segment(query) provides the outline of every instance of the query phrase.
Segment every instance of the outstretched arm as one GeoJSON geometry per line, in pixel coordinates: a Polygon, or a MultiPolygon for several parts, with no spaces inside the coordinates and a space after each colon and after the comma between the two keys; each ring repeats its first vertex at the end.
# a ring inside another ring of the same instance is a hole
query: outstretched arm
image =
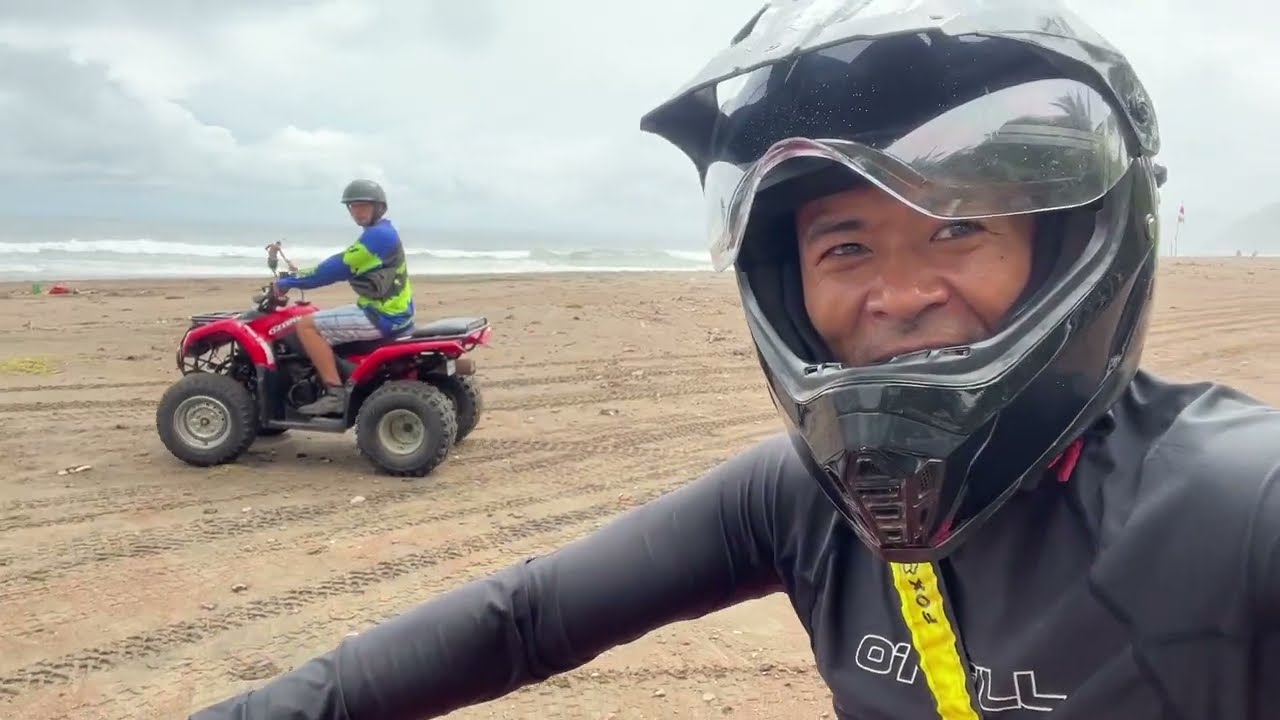
{"type": "Polygon", "coordinates": [[[393,251],[398,241],[394,231],[383,225],[376,225],[364,230],[358,240],[340,253],[328,257],[313,269],[301,271],[295,278],[285,278],[277,284],[282,291],[292,288],[312,289],[347,280],[380,267],[393,251]]]}
{"type": "Polygon", "coordinates": [[[310,289],[318,288],[349,279],[353,276],[352,269],[343,261],[345,257],[349,250],[331,256],[320,262],[316,267],[301,271],[296,276],[283,278],[277,281],[277,286],[282,292],[293,288],[310,289]]]}
{"type": "Polygon", "coordinates": [[[529,560],[440,596],[384,624],[343,642],[339,647],[254,690],[194,714],[191,720],[394,720],[433,717],[505,695],[521,687],[583,665],[607,649],[628,642],[666,623],[693,618],[782,588],[774,554],[774,518],[777,512],[781,444],[763,444],[690,484],[626,514],[604,528],[549,555],[529,560]]]}

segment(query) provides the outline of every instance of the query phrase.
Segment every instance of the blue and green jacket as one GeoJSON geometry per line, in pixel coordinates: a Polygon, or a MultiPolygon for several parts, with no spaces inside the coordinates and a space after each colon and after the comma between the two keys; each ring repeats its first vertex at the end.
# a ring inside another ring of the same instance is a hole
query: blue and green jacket
{"type": "Polygon", "coordinates": [[[398,232],[389,220],[384,218],[365,228],[359,238],[345,250],[327,258],[313,268],[301,272],[295,277],[281,278],[277,284],[280,289],[313,289],[346,280],[358,296],[357,304],[385,335],[393,335],[414,324],[414,306],[405,253],[398,232]]]}

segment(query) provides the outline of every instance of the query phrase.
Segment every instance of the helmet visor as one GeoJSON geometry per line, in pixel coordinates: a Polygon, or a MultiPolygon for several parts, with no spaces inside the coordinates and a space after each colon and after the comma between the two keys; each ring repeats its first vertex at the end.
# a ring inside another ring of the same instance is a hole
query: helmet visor
{"type": "MultiPolygon", "coordinates": [[[[808,136],[788,131],[814,125],[812,117],[791,125],[774,112],[767,123],[775,134],[762,153],[747,163],[740,162],[744,148],[763,139],[759,122],[740,122],[735,130],[753,133],[747,143],[740,137],[720,137],[723,152],[709,165],[704,184],[712,258],[716,271],[732,266],[741,248],[759,191],[793,175],[789,170],[805,164],[790,162],[807,157],[843,166],[921,213],[941,219],[970,219],[1080,207],[1101,198],[1125,173],[1132,160],[1125,140],[1123,118],[1097,90],[1075,80],[1048,78],[1023,82],[954,103],[903,130],[839,134],[808,136]]],[[[724,128],[733,127],[733,114],[767,102],[769,79],[751,76],[777,74],[779,67],[756,70],[733,95],[724,128]]],[[[847,93],[841,101],[856,103],[847,93]]],[[[743,83],[742,77],[725,83],[743,83]]]]}

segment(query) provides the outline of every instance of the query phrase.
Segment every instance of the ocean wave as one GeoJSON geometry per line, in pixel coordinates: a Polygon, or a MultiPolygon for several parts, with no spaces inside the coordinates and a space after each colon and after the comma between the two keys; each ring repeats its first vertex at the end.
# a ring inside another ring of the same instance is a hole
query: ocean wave
{"type": "MultiPolygon", "coordinates": [[[[83,240],[74,238],[63,241],[48,241],[24,243],[0,242],[0,252],[9,255],[40,255],[73,254],[77,255],[174,256],[216,259],[224,258],[265,259],[265,246],[159,241],[146,238],[124,240],[114,239],[83,240]]],[[[529,256],[528,250],[496,250],[490,251],[451,249],[427,249],[407,248],[408,255],[431,255],[444,259],[488,258],[493,259],[520,259],[529,256]]],[[[300,260],[319,260],[341,250],[341,246],[327,247],[285,243],[284,250],[286,256],[300,260]]]]}
{"type": "MultiPolygon", "coordinates": [[[[258,259],[266,257],[264,247],[249,245],[230,245],[160,241],[144,238],[126,240],[112,239],[84,240],[73,238],[68,240],[20,243],[14,242],[0,242],[0,253],[7,255],[43,255],[63,253],[82,255],[139,255],[258,259]]],[[[422,248],[408,245],[405,252],[410,256],[420,256],[446,260],[473,259],[512,260],[544,258],[551,259],[595,260],[617,258],[642,258],[658,256],[691,262],[706,262],[707,252],[676,249],[589,248],[581,249],[536,248],[532,249],[486,249],[422,248]]],[[[301,244],[285,244],[284,249],[286,255],[300,259],[321,259],[341,250],[341,247],[323,247],[301,244]]]]}
{"type": "MultiPolygon", "coordinates": [[[[111,239],[83,240],[75,238],[63,241],[0,242],[0,250],[14,261],[7,267],[0,267],[0,279],[72,279],[150,277],[213,277],[266,275],[265,252],[262,247],[208,243],[165,242],[144,238],[125,240],[111,239]]],[[[464,249],[460,248],[416,248],[411,246],[406,249],[413,275],[557,272],[666,271],[702,271],[711,269],[707,252],[675,249],[597,248],[464,249]]],[[[285,243],[285,255],[304,268],[341,249],[337,247],[285,243]]]]}

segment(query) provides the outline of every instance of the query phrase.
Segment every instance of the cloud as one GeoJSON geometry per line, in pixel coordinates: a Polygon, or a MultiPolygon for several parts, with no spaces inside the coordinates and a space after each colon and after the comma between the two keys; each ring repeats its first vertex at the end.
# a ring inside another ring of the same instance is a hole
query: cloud
{"type": "MultiPolygon", "coordinates": [[[[73,17],[34,0],[9,0],[0,44],[0,212],[42,207],[113,209],[119,214],[269,218],[324,222],[334,217],[340,187],[352,176],[371,176],[387,183],[400,222],[582,228],[607,235],[666,234],[701,243],[702,217],[696,179],[680,153],[638,130],[638,117],[674,90],[740,27],[758,4],[733,0],[605,4],[568,0],[520,3],[491,0],[317,0],[142,3],[114,0],[88,4],[73,17]]],[[[1280,66],[1280,52],[1266,35],[1277,12],[1255,0],[1209,6],[1184,0],[1121,3],[1089,0],[1075,3],[1079,12],[1129,55],[1156,99],[1171,176],[1166,191],[1168,225],[1180,199],[1187,202],[1189,220],[1220,217],[1223,223],[1277,197],[1265,158],[1280,151],[1271,129],[1280,123],[1280,90],[1268,70],[1280,66]]]]}
{"type": "Polygon", "coordinates": [[[76,193],[133,185],[217,197],[277,195],[290,210],[331,213],[338,189],[353,175],[371,176],[386,183],[395,203],[417,217],[462,223],[489,216],[520,222],[614,225],[651,222],[655,211],[696,212],[697,198],[653,188],[678,176],[688,190],[687,168],[660,143],[637,132],[638,117],[721,37],[707,12],[677,5],[636,8],[647,17],[603,14],[582,2],[505,5],[490,1],[366,3],[334,0],[320,3],[178,4],[146,16],[125,2],[94,5],[94,13],[68,20],[35,3],[20,4],[0,38],[5,61],[21,69],[3,90],[9,112],[0,124],[6,138],[0,149],[7,184],[32,176],[57,180],[76,193]],[[655,63],[619,39],[675,19],[684,52],[664,52],[655,63]]]}

